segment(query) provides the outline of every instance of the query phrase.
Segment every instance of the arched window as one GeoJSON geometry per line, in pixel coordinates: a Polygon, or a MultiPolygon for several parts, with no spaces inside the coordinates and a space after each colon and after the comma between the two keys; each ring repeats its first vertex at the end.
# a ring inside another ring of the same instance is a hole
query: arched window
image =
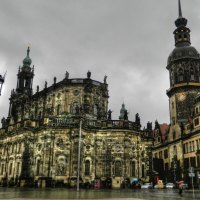
{"type": "Polygon", "coordinates": [[[120,177],[122,173],[122,170],[121,161],[116,161],[115,164],[115,175],[116,177],[120,177]]]}
{"type": "Polygon", "coordinates": [[[12,172],[13,163],[10,163],[9,170],[9,176],[10,174],[11,176],[12,172]]]}
{"type": "Polygon", "coordinates": [[[1,167],[1,175],[3,175],[4,171],[4,164],[2,164],[1,167]]]}
{"type": "Polygon", "coordinates": [[[17,162],[16,171],[16,175],[17,175],[21,174],[19,173],[20,169],[20,162],[17,162]]]}
{"type": "Polygon", "coordinates": [[[194,68],[192,68],[194,67],[190,68],[190,80],[193,81],[195,80],[194,75],[194,68]]]}
{"type": "Polygon", "coordinates": [[[187,34],[184,34],[184,38],[187,38],[187,34]]]}
{"type": "Polygon", "coordinates": [[[131,166],[131,174],[134,178],[136,175],[136,162],[134,161],[132,161],[131,166]]]}
{"type": "Polygon", "coordinates": [[[144,178],[145,171],[145,167],[143,163],[142,165],[142,178],[144,178]]]}
{"type": "Polygon", "coordinates": [[[61,104],[57,105],[57,115],[60,115],[61,111],[61,105],[59,105],[61,104]]]}
{"type": "Polygon", "coordinates": [[[174,155],[177,155],[177,147],[176,146],[172,147],[174,148],[174,155]]]}
{"type": "Polygon", "coordinates": [[[90,162],[91,161],[87,160],[85,162],[85,175],[88,176],[90,175],[90,162]]]}
{"type": "Polygon", "coordinates": [[[177,139],[176,138],[176,132],[174,130],[173,135],[173,140],[177,139]]]}
{"type": "Polygon", "coordinates": [[[74,102],[72,105],[71,110],[72,114],[77,114],[77,108],[79,108],[79,103],[78,102],[74,102]]]}
{"type": "Polygon", "coordinates": [[[183,80],[183,69],[181,69],[183,68],[179,69],[178,74],[178,78],[179,82],[182,82],[183,80]]]}
{"type": "Polygon", "coordinates": [[[37,160],[36,171],[36,175],[40,175],[40,170],[41,160],[37,160]]]}

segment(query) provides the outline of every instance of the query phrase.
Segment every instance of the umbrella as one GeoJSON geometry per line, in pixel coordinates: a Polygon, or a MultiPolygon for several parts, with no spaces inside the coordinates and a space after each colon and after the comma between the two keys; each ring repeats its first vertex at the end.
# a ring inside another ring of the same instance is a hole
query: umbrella
{"type": "Polygon", "coordinates": [[[180,185],[184,183],[184,181],[182,180],[180,181],[176,182],[180,185]]]}

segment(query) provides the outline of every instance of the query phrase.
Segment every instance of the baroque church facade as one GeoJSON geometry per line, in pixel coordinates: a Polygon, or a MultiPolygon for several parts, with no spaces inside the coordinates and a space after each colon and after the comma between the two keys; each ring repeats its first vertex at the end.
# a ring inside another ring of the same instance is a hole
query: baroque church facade
{"type": "Polygon", "coordinates": [[[130,183],[134,180],[151,181],[157,175],[165,181],[175,182],[182,180],[191,183],[193,177],[195,185],[200,183],[200,85],[200,56],[197,50],[191,45],[190,30],[187,26],[187,20],[182,15],[181,5],[179,0],[179,16],[175,22],[176,28],[174,32],[175,47],[169,56],[166,68],[169,72],[170,88],[166,91],[169,99],[170,124],[160,124],[156,120],[154,131],[149,121],[146,129],[141,130],[139,114],[135,114],[135,121],[129,121],[128,112],[123,103],[120,112],[119,120],[112,120],[112,111],[108,109],[109,92],[106,78],[101,82],[92,79],[90,71],[85,78],[70,78],[67,71],[64,78],[58,83],[55,77],[52,85],[48,86],[46,81],[42,90],[38,86],[35,94],[32,90],[34,71],[34,67],[31,68],[30,49],[28,48],[26,57],[23,61],[23,66],[19,68],[17,78],[17,88],[11,92],[8,118],[2,118],[2,127],[0,131],[0,182],[4,185],[20,184],[21,186],[32,183],[37,182],[39,186],[48,186],[48,182],[76,185],[78,175],[82,183],[91,183],[95,180],[100,180],[104,187],[120,188],[124,182],[130,183]]]}
{"type": "Polygon", "coordinates": [[[187,26],[187,19],[182,16],[181,4],[179,0],[179,14],[178,18],[175,22],[176,28],[174,32],[175,43],[175,47],[168,58],[167,67],[166,67],[169,72],[170,87],[167,91],[167,95],[169,98],[170,124],[169,126],[165,125],[165,128],[157,122],[155,123],[154,138],[154,158],[163,161],[162,164],[164,176],[162,177],[167,181],[171,181],[175,182],[179,180],[183,180],[191,184],[193,178],[196,185],[200,183],[200,133],[199,129],[200,125],[199,123],[200,103],[200,56],[197,50],[191,45],[190,34],[190,30],[187,26]]]}
{"type": "Polygon", "coordinates": [[[107,80],[105,75],[103,82],[96,81],[91,79],[91,72],[88,71],[86,78],[69,78],[69,73],[66,72],[64,79],[59,82],[54,78],[52,86],[47,86],[47,81],[41,91],[37,85],[37,91],[33,94],[32,88],[34,73],[34,66],[31,67],[30,49],[28,47],[27,55],[23,61],[23,66],[19,68],[17,76],[17,88],[11,92],[8,118],[2,118],[2,127],[0,130],[0,180],[1,184],[6,185],[20,184],[21,186],[29,184],[37,183],[39,187],[43,187],[48,186],[49,182],[56,184],[76,185],[77,178],[80,177],[80,183],[91,183],[95,180],[100,180],[104,187],[120,188],[123,183],[129,183],[134,179],[146,181],[150,179],[152,175],[152,129],[141,131],[140,118],[137,113],[133,122],[128,120],[128,113],[123,103],[120,112],[119,120],[112,120],[112,111],[108,109],[108,101],[109,97],[107,80]]]}

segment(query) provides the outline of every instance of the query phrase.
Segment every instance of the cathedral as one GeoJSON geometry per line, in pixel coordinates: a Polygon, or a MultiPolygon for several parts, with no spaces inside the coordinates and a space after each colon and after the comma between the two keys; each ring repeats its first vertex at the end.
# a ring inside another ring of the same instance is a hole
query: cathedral
{"type": "Polygon", "coordinates": [[[86,78],[69,78],[69,73],[66,71],[64,79],[58,82],[55,77],[52,85],[48,86],[46,81],[41,91],[38,86],[34,95],[32,89],[34,74],[34,66],[31,68],[30,48],[28,48],[26,57],[23,61],[23,66],[19,68],[17,76],[17,86],[11,92],[8,118],[2,118],[2,127],[0,130],[0,179],[1,185],[15,185],[26,186],[36,185],[39,187],[46,187],[54,185],[71,186],[76,186],[78,180],[82,184],[91,184],[99,181],[104,188],[119,188],[126,184],[131,184],[133,180],[138,181],[140,180],[147,181],[151,178],[153,172],[152,165],[152,129],[145,130],[141,131],[140,118],[138,112],[135,116],[135,121],[128,121],[128,113],[123,102],[120,112],[119,120],[112,120],[112,111],[108,109],[108,101],[109,97],[108,90],[107,77],[105,76],[103,82],[96,81],[91,78],[91,72],[88,70],[86,78]]]}
{"type": "Polygon", "coordinates": [[[190,30],[187,26],[187,19],[182,16],[182,12],[180,0],[179,1],[179,14],[178,18],[175,22],[176,28],[174,32],[173,31],[175,42],[175,47],[168,58],[166,69],[169,71],[170,87],[167,91],[167,95],[169,98],[170,125],[164,124],[160,125],[156,120],[154,134],[154,151],[153,155],[155,159],[160,160],[160,168],[162,172],[161,175],[166,182],[171,181],[175,182],[179,180],[183,180],[192,185],[192,178],[197,187],[200,182],[200,126],[199,122],[200,112],[200,56],[195,47],[191,46],[190,30]]]}
{"type": "Polygon", "coordinates": [[[11,91],[8,117],[1,119],[2,127],[0,131],[0,184],[4,186],[34,186],[41,187],[58,186],[73,187],[87,185],[92,185],[104,188],[119,188],[129,186],[133,183],[155,181],[155,176],[167,182],[175,182],[182,180],[190,184],[200,185],[200,55],[195,47],[191,46],[190,30],[187,26],[187,19],[183,17],[180,0],[178,0],[179,15],[175,22],[176,27],[174,31],[175,47],[169,55],[166,68],[169,72],[170,88],[166,91],[169,99],[170,124],[160,124],[156,120],[154,129],[149,121],[146,128],[141,130],[140,117],[137,112],[134,122],[129,120],[127,110],[123,102],[118,120],[112,120],[112,112],[108,106],[109,97],[107,79],[105,75],[103,82],[93,80],[89,70],[84,78],[71,78],[67,70],[62,80],[58,82],[55,76],[52,84],[48,86],[46,81],[42,90],[37,85],[37,91],[33,93],[34,66],[30,57],[30,48],[27,49],[27,54],[23,61],[23,66],[18,69],[16,89],[11,91]]]}

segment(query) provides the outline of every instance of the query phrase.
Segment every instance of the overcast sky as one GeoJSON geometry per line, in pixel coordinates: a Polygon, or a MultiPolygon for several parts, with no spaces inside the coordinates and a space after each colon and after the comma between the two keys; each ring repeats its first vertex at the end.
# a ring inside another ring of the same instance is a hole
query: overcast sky
{"type": "MultiPolygon", "coordinates": [[[[46,80],[50,86],[53,82],[53,77],[56,76],[58,81],[63,80],[66,69],[69,73],[71,78],[85,78],[88,70],[92,72],[91,78],[99,81],[103,81],[104,75],[108,75],[109,93],[110,97],[109,102],[109,108],[113,110],[113,118],[118,119],[120,108],[123,100],[129,112],[129,120],[135,120],[135,114],[139,112],[143,126],[149,121],[153,122],[157,119],[161,123],[165,122],[169,124],[169,117],[168,98],[165,91],[169,88],[169,76],[166,66],[168,56],[174,47],[174,43],[173,32],[175,29],[174,21],[178,18],[178,0],[33,0],[0,0],[0,75],[7,71],[6,79],[0,99],[0,118],[7,117],[9,103],[10,91],[16,88],[18,67],[22,65],[22,61],[26,55],[26,50],[29,43],[31,48],[30,56],[35,67],[35,74],[33,87],[35,92],[37,84],[42,89],[46,80]]],[[[192,44],[198,51],[200,48],[200,0],[182,0],[182,6],[183,16],[188,19],[188,26],[191,30],[191,38],[192,44]]]]}

